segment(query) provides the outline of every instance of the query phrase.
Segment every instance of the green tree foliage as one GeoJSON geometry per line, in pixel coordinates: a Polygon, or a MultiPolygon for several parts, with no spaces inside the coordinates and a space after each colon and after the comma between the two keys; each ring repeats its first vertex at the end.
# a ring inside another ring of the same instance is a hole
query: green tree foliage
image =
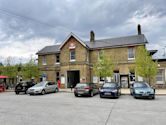
{"type": "Polygon", "coordinates": [[[145,78],[145,79],[150,85],[151,81],[152,80],[153,80],[157,73],[157,62],[154,62],[152,59],[152,58],[147,50],[143,47],[138,47],[138,50],[136,54],[136,74],[144,78],[145,78]]]}
{"type": "Polygon", "coordinates": [[[100,56],[97,62],[94,66],[93,69],[96,76],[106,78],[107,77],[111,77],[113,74],[113,70],[114,66],[112,62],[111,57],[107,57],[104,55],[104,51],[101,51],[99,55],[100,56]]]}
{"type": "Polygon", "coordinates": [[[39,76],[39,72],[37,64],[35,64],[35,60],[31,58],[28,63],[24,64],[22,68],[21,69],[22,74],[24,79],[31,79],[33,77],[38,78],[39,76]]]}
{"type": "Polygon", "coordinates": [[[12,66],[13,60],[13,58],[9,57],[6,59],[6,65],[1,65],[0,67],[0,71],[1,75],[5,75],[10,77],[11,78],[15,78],[17,74],[17,70],[15,66],[13,64],[12,66]]]}
{"type": "Polygon", "coordinates": [[[6,63],[6,65],[5,66],[1,65],[0,68],[0,75],[5,75],[9,77],[10,78],[16,78],[18,76],[22,76],[24,80],[25,78],[25,80],[28,79],[26,80],[33,78],[31,77],[37,78],[39,77],[39,73],[37,64],[36,64],[34,59],[31,58],[28,63],[23,64],[19,63],[21,64],[15,64],[15,65],[10,62],[12,62],[11,58],[7,58],[6,63]]]}

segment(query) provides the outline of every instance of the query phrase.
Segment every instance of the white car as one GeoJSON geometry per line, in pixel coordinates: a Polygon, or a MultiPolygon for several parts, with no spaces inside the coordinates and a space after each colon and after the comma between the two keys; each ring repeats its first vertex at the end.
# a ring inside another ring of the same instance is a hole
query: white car
{"type": "Polygon", "coordinates": [[[45,93],[58,92],[59,90],[56,84],[54,83],[56,82],[44,81],[42,82],[41,82],[35,85],[27,90],[27,93],[31,95],[34,94],[40,94],[44,95],[45,93]]]}

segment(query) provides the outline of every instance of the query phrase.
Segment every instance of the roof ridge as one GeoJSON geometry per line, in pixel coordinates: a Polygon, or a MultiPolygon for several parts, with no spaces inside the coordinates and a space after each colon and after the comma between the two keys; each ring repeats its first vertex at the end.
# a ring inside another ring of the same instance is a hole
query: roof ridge
{"type": "MultiPolygon", "coordinates": [[[[124,36],[117,37],[109,38],[97,39],[94,41],[97,42],[103,40],[118,39],[123,38],[125,38],[137,36],[144,36],[144,34],[138,35],[137,33],[136,35],[124,36]]],[[[87,41],[83,41],[86,43],[87,42],[91,42],[89,40],[87,41]]]]}

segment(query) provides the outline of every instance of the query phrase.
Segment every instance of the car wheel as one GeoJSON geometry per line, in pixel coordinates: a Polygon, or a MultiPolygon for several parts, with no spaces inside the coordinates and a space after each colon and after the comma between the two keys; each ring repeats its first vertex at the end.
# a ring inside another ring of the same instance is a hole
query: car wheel
{"type": "Polygon", "coordinates": [[[58,92],[59,91],[57,87],[55,91],[58,92]]]}
{"type": "Polygon", "coordinates": [[[104,98],[103,97],[100,93],[100,98],[104,98]]]}
{"type": "Polygon", "coordinates": [[[152,99],[155,99],[155,94],[153,97],[152,95],[152,99]]]}
{"type": "Polygon", "coordinates": [[[44,95],[45,94],[45,90],[42,90],[41,94],[44,95]]]}
{"type": "Polygon", "coordinates": [[[78,94],[74,94],[76,98],[77,96],[78,98],[78,94]]]}
{"type": "Polygon", "coordinates": [[[14,92],[18,95],[20,93],[18,92],[14,92]]]}
{"type": "Polygon", "coordinates": [[[93,91],[90,92],[90,97],[93,97],[94,95],[93,91]]]}

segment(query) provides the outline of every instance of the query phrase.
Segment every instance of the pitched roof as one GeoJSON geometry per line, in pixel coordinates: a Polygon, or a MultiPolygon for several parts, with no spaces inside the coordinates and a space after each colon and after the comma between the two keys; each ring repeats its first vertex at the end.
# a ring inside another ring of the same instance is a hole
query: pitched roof
{"type": "Polygon", "coordinates": [[[59,48],[60,50],[71,36],[72,37],[73,37],[79,41],[77,42],[79,42],[85,47],[87,47],[87,45],[78,37],[73,33],[71,32],[67,37],[62,43],[59,48]]]}
{"type": "Polygon", "coordinates": [[[46,54],[56,53],[60,53],[59,47],[61,46],[59,45],[54,45],[50,46],[47,46],[42,49],[36,53],[39,55],[46,54]]]}
{"type": "Polygon", "coordinates": [[[103,48],[110,48],[117,47],[126,46],[130,46],[138,44],[143,44],[148,43],[144,35],[143,34],[141,35],[136,35],[123,37],[113,38],[107,39],[95,40],[94,42],[90,42],[90,41],[85,42],[90,49],[103,48]]]}
{"type": "Polygon", "coordinates": [[[84,46],[92,50],[94,49],[107,48],[113,48],[117,47],[130,46],[144,44],[148,43],[148,42],[144,35],[143,34],[139,35],[126,36],[124,37],[112,38],[106,39],[96,40],[93,42],[88,41],[84,42],[81,40],[76,36],[72,33],[69,34],[69,35],[61,45],[45,46],[47,47],[45,47],[37,53],[38,55],[43,54],[55,53],[59,53],[60,51],[60,49],[66,42],[71,36],[73,36],[84,46]]]}

